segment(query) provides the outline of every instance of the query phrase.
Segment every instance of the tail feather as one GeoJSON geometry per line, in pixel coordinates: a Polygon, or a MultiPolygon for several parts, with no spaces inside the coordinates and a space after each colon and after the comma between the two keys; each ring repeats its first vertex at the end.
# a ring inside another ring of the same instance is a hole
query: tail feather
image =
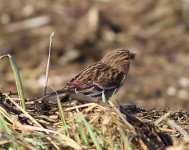
{"type": "Polygon", "coordinates": [[[57,96],[62,100],[60,101],[65,100],[66,100],[68,96],[67,92],[63,90],[58,90],[58,91],[50,93],[41,98],[41,109],[44,110],[49,110],[50,106],[50,101],[58,99],[57,98],[57,96]]]}

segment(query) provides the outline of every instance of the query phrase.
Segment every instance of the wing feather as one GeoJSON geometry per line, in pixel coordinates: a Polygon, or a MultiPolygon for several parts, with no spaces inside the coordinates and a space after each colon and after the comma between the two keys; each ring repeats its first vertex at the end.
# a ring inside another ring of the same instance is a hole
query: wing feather
{"type": "Polygon", "coordinates": [[[95,65],[91,66],[90,66],[76,76],[70,80],[67,85],[70,86],[74,86],[75,88],[75,93],[79,93],[83,94],[87,96],[94,97],[101,97],[103,91],[104,92],[106,96],[108,92],[110,96],[111,96],[114,91],[119,88],[125,79],[125,77],[124,72],[121,72],[106,65],[101,63],[96,63],[95,65]]]}

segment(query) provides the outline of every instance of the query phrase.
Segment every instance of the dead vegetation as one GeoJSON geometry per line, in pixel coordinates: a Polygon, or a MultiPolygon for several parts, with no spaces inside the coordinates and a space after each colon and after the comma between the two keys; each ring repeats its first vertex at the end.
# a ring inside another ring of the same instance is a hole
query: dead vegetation
{"type": "Polygon", "coordinates": [[[188,131],[189,113],[181,111],[179,112],[172,112],[169,110],[149,110],[138,108],[135,106],[121,106],[120,110],[125,120],[122,120],[113,107],[108,106],[108,107],[103,106],[93,103],[80,104],[75,102],[63,103],[62,105],[64,117],[62,119],[59,106],[55,103],[51,105],[51,111],[46,115],[42,115],[36,110],[36,101],[26,101],[26,110],[25,110],[19,106],[20,101],[18,98],[14,98],[7,93],[1,92],[0,95],[0,109],[1,139],[0,144],[2,148],[12,147],[14,149],[93,149],[136,149],[147,150],[166,149],[168,146],[168,150],[177,148],[188,149],[188,140],[189,136],[188,131]]]}

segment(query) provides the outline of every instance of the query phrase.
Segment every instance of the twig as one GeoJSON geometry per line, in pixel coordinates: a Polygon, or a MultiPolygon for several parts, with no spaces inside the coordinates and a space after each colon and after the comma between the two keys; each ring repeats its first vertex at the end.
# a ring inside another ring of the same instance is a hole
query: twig
{"type": "Polygon", "coordinates": [[[119,116],[128,128],[134,132],[135,135],[136,133],[136,132],[134,128],[123,116],[120,112],[111,101],[108,101],[108,102],[110,105],[115,111],[119,116]]]}
{"type": "Polygon", "coordinates": [[[181,134],[185,137],[189,137],[189,133],[188,135],[187,131],[184,130],[181,126],[177,125],[174,121],[169,119],[167,122],[167,123],[171,128],[176,129],[179,133],[180,131],[180,135],[181,134]]]}
{"type": "Polygon", "coordinates": [[[54,32],[52,32],[50,36],[49,50],[47,63],[46,70],[46,76],[45,80],[44,93],[44,97],[46,95],[48,80],[49,69],[50,63],[51,54],[52,40],[53,35],[54,37],[54,32]]]}
{"type": "MultiPolygon", "coordinates": [[[[8,94],[4,93],[4,94],[17,108],[27,117],[35,124],[39,127],[42,128],[43,128],[31,115],[30,116],[28,112],[27,112],[21,107],[10,97],[9,96],[8,94]]],[[[49,137],[46,138],[53,144],[56,149],[60,149],[59,148],[49,137]]]]}

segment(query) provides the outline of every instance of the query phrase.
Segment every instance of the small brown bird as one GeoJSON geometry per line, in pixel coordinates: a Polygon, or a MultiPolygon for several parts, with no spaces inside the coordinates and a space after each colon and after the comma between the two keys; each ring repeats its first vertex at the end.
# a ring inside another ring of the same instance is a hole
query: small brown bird
{"type": "MultiPolygon", "coordinates": [[[[102,97],[102,93],[104,93],[107,100],[112,96],[113,92],[117,91],[119,88],[124,82],[130,66],[130,61],[134,59],[135,58],[135,54],[126,49],[118,49],[112,51],[108,53],[98,62],[94,64],[89,66],[77,75],[71,79],[63,89],[57,91],[57,93],[63,101],[65,98],[69,99],[69,93],[77,93],[85,95],[85,96],[98,98],[100,101],[102,97]]],[[[47,109],[49,100],[56,97],[56,92],[54,92],[44,96],[42,99],[42,110],[47,109]]]]}

